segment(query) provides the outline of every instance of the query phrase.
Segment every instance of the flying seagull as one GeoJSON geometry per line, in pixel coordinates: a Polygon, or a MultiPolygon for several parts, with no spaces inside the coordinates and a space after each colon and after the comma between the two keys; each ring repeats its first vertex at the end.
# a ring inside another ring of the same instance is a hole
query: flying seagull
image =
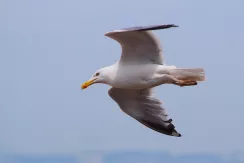
{"type": "Polygon", "coordinates": [[[85,82],[81,85],[81,89],[84,89],[93,84],[98,83],[106,84],[111,86],[108,92],[109,96],[116,102],[123,112],[127,114],[139,122],[157,132],[171,136],[181,137],[181,135],[176,129],[168,115],[160,100],[154,96],[152,88],[164,84],[173,84],[181,87],[186,86],[192,86],[197,85],[197,81],[205,81],[205,73],[203,68],[178,68],[175,66],[167,65],[163,64],[163,59],[161,43],[160,42],[153,33],[152,30],[164,29],[179,26],[172,24],[166,25],[141,26],[119,29],[104,34],[106,36],[116,41],[121,45],[122,53],[119,61],[110,66],[104,67],[96,71],[89,80],[85,82]]]}

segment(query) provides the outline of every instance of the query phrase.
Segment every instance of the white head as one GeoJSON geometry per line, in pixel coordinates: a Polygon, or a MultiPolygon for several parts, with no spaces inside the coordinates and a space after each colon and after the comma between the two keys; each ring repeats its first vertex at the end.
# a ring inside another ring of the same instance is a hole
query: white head
{"type": "Polygon", "coordinates": [[[84,89],[88,87],[93,84],[97,83],[110,84],[111,80],[111,76],[113,74],[111,74],[112,72],[110,67],[106,67],[102,68],[96,71],[89,80],[85,82],[81,85],[81,89],[84,89]]]}

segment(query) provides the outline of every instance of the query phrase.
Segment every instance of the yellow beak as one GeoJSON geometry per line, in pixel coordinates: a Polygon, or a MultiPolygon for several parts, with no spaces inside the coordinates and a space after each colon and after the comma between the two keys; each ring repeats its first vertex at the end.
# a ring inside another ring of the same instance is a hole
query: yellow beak
{"type": "Polygon", "coordinates": [[[81,85],[81,89],[84,89],[88,87],[93,84],[95,83],[93,82],[97,79],[92,79],[90,80],[89,80],[85,82],[81,85]]]}

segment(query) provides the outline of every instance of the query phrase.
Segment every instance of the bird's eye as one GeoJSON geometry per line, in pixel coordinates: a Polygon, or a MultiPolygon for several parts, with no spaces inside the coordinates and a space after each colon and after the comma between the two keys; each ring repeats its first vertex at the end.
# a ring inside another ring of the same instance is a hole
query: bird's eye
{"type": "Polygon", "coordinates": [[[97,76],[101,73],[98,72],[94,75],[97,76]]]}

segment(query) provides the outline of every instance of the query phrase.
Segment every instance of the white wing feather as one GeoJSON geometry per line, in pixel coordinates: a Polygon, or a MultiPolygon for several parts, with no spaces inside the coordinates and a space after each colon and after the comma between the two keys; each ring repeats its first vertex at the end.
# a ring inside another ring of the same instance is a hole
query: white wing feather
{"type": "Polygon", "coordinates": [[[120,62],[126,64],[130,63],[134,64],[139,63],[148,63],[163,64],[162,46],[159,40],[150,30],[163,29],[173,27],[178,27],[174,25],[155,25],[153,26],[133,27],[129,28],[125,28],[120,30],[116,30],[106,33],[105,36],[109,37],[119,42],[122,48],[122,52],[120,60],[120,62]]]}
{"type": "Polygon", "coordinates": [[[139,90],[135,90],[121,89],[112,87],[108,92],[110,97],[115,101],[124,112],[146,126],[156,131],[167,135],[179,137],[182,135],[176,131],[174,126],[172,123],[172,119],[168,119],[168,116],[160,101],[156,98],[152,96],[152,92],[151,89],[139,90]]]}

